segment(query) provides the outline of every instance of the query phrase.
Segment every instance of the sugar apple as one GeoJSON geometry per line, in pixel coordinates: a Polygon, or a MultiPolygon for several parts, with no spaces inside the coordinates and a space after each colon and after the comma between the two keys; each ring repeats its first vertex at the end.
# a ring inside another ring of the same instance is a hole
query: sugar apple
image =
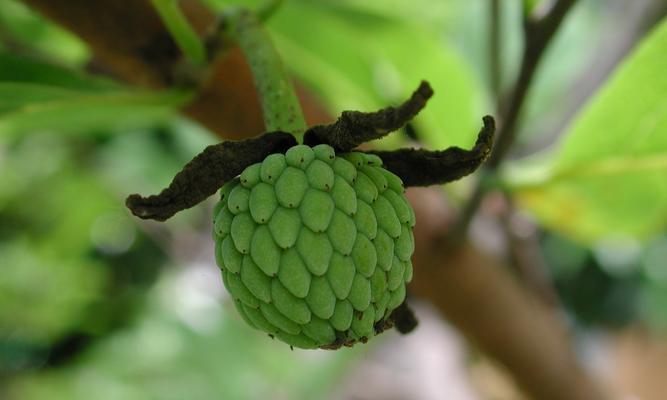
{"type": "Polygon", "coordinates": [[[397,176],[383,168],[381,159],[375,155],[353,152],[336,155],[332,146],[322,144],[314,147],[296,145],[283,154],[271,154],[260,163],[251,165],[221,189],[221,200],[215,207],[214,230],[217,263],[221,269],[224,285],[229,291],[240,314],[248,324],[297,348],[333,348],[365,341],[376,334],[376,330],[403,301],[413,272],[411,258],[414,248],[413,229],[416,217],[405,197],[402,181],[397,176]]]}

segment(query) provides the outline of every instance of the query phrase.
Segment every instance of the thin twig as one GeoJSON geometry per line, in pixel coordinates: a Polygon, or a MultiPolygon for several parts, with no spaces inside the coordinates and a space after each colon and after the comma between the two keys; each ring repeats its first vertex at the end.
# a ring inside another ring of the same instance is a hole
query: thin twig
{"type": "Polygon", "coordinates": [[[489,51],[489,75],[491,91],[497,106],[499,105],[499,100],[500,96],[502,69],[500,56],[501,52],[501,29],[500,6],[500,0],[490,0],[489,51]]]}
{"type": "Polygon", "coordinates": [[[530,291],[547,306],[559,313],[562,308],[559,296],[553,286],[549,268],[541,251],[539,241],[539,229],[530,221],[518,214],[516,207],[511,197],[505,194],[504,198],[505,206],[499,219],[508,241],[508,247],[510,254],[510,261],[525,287],[530,291]]]}
{"type": "Polygon", "coordinates": [[[176,0],[152,0],[152,4],[176,43],[185,56],[195,65],[203,65],[206,60],[206,50],[201,40],[194,29],[190,24],[176,0]]]}
{"type": "Polygon", "coordinates": [[[467,202],[457,226],[453,231],[454,237],[461,237],[465,235],[472,219],[480,206],[488,187],[488,181],[492,178],[516,139],[518,119],[534,77],[535,73],[545,51],[568,12],[578,0],[557,0],[544,17],[537,19],[529,16],[524,21],[524,29],[525,43],[520,73],[511,95],[507,108],[501,112],[500,125],[494,149],[482,171],[478,182],[469,201],[467,202]]]}

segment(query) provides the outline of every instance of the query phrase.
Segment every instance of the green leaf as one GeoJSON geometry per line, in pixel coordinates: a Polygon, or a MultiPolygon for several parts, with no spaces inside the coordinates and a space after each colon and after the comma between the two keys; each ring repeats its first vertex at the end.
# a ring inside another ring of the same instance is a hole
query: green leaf
{"type": "Polygon", "coordinates": [[[524,15],[528,16],[529,15],[536,9],[536,7],[540,6],[542,2],[542,0],[523,0],[523,3],[524,15]]]}
{"type": "Polygon", "coordinates": [[[15,83],[0,83],[0,112],[4,111],[0,116],[0,135],[14,136],[39,131],[54,131],[60,133],[82,133],[97,129],[111,130],[132,128],[149,125],[169,117],[174,109],[186,103],[190,97],[189,93],[181,91],[150,92],[125,90],[96,93],[70,90],[57,87],[15,83]]]}
{"type": "Polygon", "coordinates": [[[80,256],[63,255],[55,246],[51,246],[45,241],[32,241],[25,237],[18,235],[10,240],[0,242],[0,250],[3,255],[3,273],[0,279],[0,333],[5,338],[14,338],[26,343],[44,345],[59,338],[79,322],[87,307],[92,303],[100,300],[104,279],[104,271],[99,263],[80,256]]]}
{"type": "MultiPolygon", "coordinates": [[[[83,355],[83,361],[60,369],[45,368],[10,379],[3,389],[11,399],[88,400],[91,392],[102,386],[109,390],[101,391],[98,400],[127,399],[221,399],[250,400],[264,398],[276,398],[276,392],[286,399],[310,399],[327,398],[337,387],[347,371],[366,356],[381,339],[376,339],[366,345],[334,352],[328,352],[319,357],[313,357],[313,352],[293,349],[250,328],[240,320],[230,301],[218,301],[211,292],[199,290],[199,295],[207,302],[203,305],[178,304],[180,309],[174,309],[173,300],[163,294],[184,289],[183,277],[175,273],[165,273],[148,293],[147,305],[128,328],[102,337],[83,355]],[[181,309],[186,311],[188,319],[177,313],[181,309]],[[221,362],[220,354],[225,354],[225,362],[221,362]],[[169,379],[169,386],[165,388],[165,379],[169,379]],[[141,378],[127,380],[128,376],[141,378]],[[262,385],[255,385],[260,378],[262,385]],[[94,370],[94,379],[89,378],[94,370]]],[[[216,278],[219,273],[212,269],[203,273],[216,278]]],[[[190,282],[186,288],[195,288],[190,282]]],[[[22,332],[15,332],[11,339],[22,332]]]]}
{"type": "Polygon", "coordinates": [[[50,20],[35,9],[20,1],[0,1],[0,27],[2,27],[2,43],[10,47],[19,49],[24,54],[37,54],[72,67],[82,67],[90,58],[90,53],[85,43],[72,32],[50,20]]]}
{"type": "Polygon", "coordinates": [[[583,241],[590,241],[612,235],[626,235],[645,237],[667,226],[667,79],[667,20],[646,37],[635,51],[624,61],[611,78],[576,118],[548,161],[539,166],[520,163],[507,171],[505,178],[510,188],[516,190],[522,204],[535,214],[545,225],[583,241]]]}
{"type": "Polygon", "coordinates": [[[0,51],[0,135],[18,135],[41,130],[46,130],[64,133],[79,133],[97,129],[107,129],[128,128],[146,125],[165,118],[177,107],[188,100],[189,95],[181,91],[152,92],[128,89],[110,80],[86,75],[78,71],[39,60],[0,51]]]}
{"type": "Polygon", "coordinates": [[[75,98],[82,95],[80,91],[54,86],[49,86],[37,84],[8,82],[0,82],[0,115],[38,103],[53,101],[61,101],[75,98]]]}
{"type": "Polygon", "coordinates": [[[73,89],[86,90],[105,90],[117,88],[120,86],[114,83],[110,80],[86,75],[78,71],[31,57],[23,56],[10,53],[0,50],[0,82],[13,82],[36,83],[73,89]]]}
{"type": "Polygon", "coordinates": [[[430,31],[408,19],[397,19],[384,14],[373,14],[370,8],[354,8],[351,2],[343,7],[334,2],[287,2],[269,22],[277,46],[287,65],[300,79],[311,87],[329,107],[331,114],[337,115],[344,110],[373,110],[403,101],[423,78],[432,84],[436,94],[425,109],[415,120],[415,126],[429,146],[441,148],[453,145],[468,146],[473,143],[479,124],[481,99],[480,92],[472,73],[448,43],[437,33],[430,31]]]}
{"type": "Polygon", "coordinates": [[[49,135],[33,135],[20,143],[16,142],[0,161],[0,179],[3,183],[0,189],[0,246],[2,272],[0,279],[0,335],[27,344],[44,346],[53,342],[81,324],[91,306],[103,301],[107,271],[101,259],[91,254],[114,240],[113,233],[105,229],[117,221],[123,221],[130,230],[120,234],[122,240],[133,241],[132,222],[124,211],[118,199],[87,169],[73,162],[75,150],[68,148],[66,143],[49,135]]]}

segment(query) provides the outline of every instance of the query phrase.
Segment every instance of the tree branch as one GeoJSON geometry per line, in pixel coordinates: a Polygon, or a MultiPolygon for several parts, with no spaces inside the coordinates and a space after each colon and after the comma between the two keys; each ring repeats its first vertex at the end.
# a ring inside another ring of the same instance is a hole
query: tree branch
{"type": "Polygon", "coordinates": [[[533,16],[528,16],[524,21],[524,31],[525,43],[519,76],[510,97],[507,108],[501,112],[498,135],[494,146],[494,150],[480,173],[480,179],[475,188],[461,215],[457,228],[453,230],[453,237],[459,237],[465,234],[474,215],[480,206],[487,189],[487,183],[490,176],[493,176],[516,139],[518,119],[533,80],[534,76],[545,51],[568,12],[578,0],[556,0],[550,9],[544,17],[537,19],[533,16]]]}
{"type": "Polygon", "coordinates": [[[453,222],[453,209],[445,205],[437,188],[408,189],[408,196],[414,207],[418,222],[414,229],[416,247],[413,262],[415,270],[413,281],[409,286],[410,292],[434,305],[442,315],[466,336],[469,340],[507,368],[516,382],[530,398],[542,400],[600,400],[610,398],[580,364],[573,350],[567,330],[561,319],[513,278],[506,267],[495,257],[489,257],[465,240],[459,247],[442,246],[440,238],[446,235],[453,222]]]}
{"type": "Polygon", "coordinates": [[[490,0],[489,36],[489,77],[491,92],[497,107],[500,96],[502,70],[501,65],[501,17],[501,9],[500,0],[490,0]]]}

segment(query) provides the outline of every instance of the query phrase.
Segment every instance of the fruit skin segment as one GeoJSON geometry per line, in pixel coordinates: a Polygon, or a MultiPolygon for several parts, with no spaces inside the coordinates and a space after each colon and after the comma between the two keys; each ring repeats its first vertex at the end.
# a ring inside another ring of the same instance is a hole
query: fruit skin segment
{"type": "Polygon", "coordinates": [[[406,285],[412,277],[411,255],[414,249],[414,213],[406,199],[400,178],[383,168],[377,156],[356,152],[337,155],[331,146],[323,144],[312,147],[297,144],[284,154],[271,154],[261,162],[247,167],[239,177],[227,183],[221,190],[221,199],[215,208],[213,235],[216,243],[216,262],[222,271],[223,281],[243,319],[250,325],[294,347],[333,349],[366,341],[381,331],[392,311],[405,300],[406,285]]]}

